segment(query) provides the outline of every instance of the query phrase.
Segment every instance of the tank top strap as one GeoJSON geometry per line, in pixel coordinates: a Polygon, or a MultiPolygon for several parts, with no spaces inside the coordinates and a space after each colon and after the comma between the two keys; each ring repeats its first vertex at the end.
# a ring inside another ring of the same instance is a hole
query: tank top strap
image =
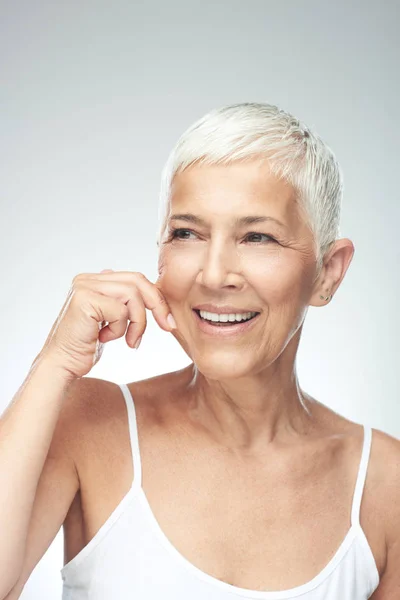
{"type": "Polygon", "coordinates": [[[132,395],[127,385],[123,383],[124,384],[118,384],[123,394],[127,409],[130,443],[132,456],[133,468],[134,473],[132,487],[141,487],[142,483],[142,471],[139,444],[137,422],[135,406],[132,395]]]}
{"type": "Polygon", "coordinates": [[[364,432],[364,436],[361,456],[356,483],[353,496],[351,516],[351,526],[360,526],[360,510],[362,498],[366,477],[369,460],[372,436],[372,428],[363,424],[364,432]]]}

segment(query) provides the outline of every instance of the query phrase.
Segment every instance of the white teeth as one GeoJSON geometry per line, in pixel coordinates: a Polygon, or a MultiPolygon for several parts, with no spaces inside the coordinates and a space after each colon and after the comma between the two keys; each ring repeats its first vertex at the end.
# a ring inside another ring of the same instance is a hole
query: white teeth
{"type": "Polygon", "coordinates": [[[218,314],[200,310],[199,313],[202,318],[208,320],[215,322],[228,322],[226,321],[235,322],[239,322],[243,320],[247,320],[251,318],[257,314],[256,312],[250,312],[239,314],[240,313],[234,314],[218,314]]]}

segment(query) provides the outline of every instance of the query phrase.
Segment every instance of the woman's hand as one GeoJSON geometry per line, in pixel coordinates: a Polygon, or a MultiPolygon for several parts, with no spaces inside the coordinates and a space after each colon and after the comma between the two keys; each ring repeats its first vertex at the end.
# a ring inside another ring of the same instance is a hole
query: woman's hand
{"type": "Polygon", "coordinates": [[[44,357],[74,378],[86,376],[100,358],[104,343],[125,336],[128,346],[134,347],[145,331],[147,323],[145,308],[151,310],[159,326],[167,331],[173,330],[167,318],[170,311],[165,298],[159,288],[148,280],[142,273],[121,271],[104,270],[99,273],[79,274],[74,278],[65,303],[53,326],[38,358],[44,357]]]}

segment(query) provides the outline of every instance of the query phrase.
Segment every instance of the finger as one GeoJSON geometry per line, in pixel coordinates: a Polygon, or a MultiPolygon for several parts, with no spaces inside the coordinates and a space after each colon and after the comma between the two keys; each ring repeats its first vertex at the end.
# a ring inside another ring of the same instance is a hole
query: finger
{"type": "Polygon", "coordinates": [[[172,331],[174,329],[167,320],[168,315],[172,312],[162,291],[158,287],[148,280],[144,274],[140,273],[134,273],[134,280],[142,296],[146,308],[152,311],[154,317],[159,326],[168,331],[172,331]]]}
{"type": "Polygon", "coordinates": [[[90,303],[96,308],[95,310],[101,313],[108,320],[103,320],[98,323],[99,332],[96,347],[96,352],[102,347],[101,345],[107,342],[124,336],[126,331],[128,318],[128,310],[127,306],[117,299],[109,295],[104,295],[88,288],[87,291],[87,297],[90,303]]]}
{"type": "MultiPolygon", "coordinates": [[[[138,287],[144,302],[145,307],[152,311],[154,318],[161,328],[169,332],[173,330],[167,320],[167,316],[171,311],[163,294],[157,286],[148,280],[144,274],[139,272],[123,271],[119,271],[105,274],[110,279],[123,282],[132,281],[138,287]]],[[[79,277],[90,279],[97,279],[102,280],[101,273],[96,273],[92,274],[81,274],[79,277]]]]}
{"type": "MultiPolygon", "coordinates": [[[[128,318],[130,322],[127,329],[125,324],[124,333],[128,345],[133,346],[136,341],[145,331],[147,324],[147,318],[144,303],[139,290],[134,284],[128,285],[126,281],[122,282],[114,281],[104,281],[92,279],[86,286],[82,282],[80,285],[107,297],[111,297],[119,300],[128,308],[128,318]]],[[[102,343],[121,336],[121,324],[117,321],[110,321],[106,326],[102,328],[98,338],[102,343]]]]}

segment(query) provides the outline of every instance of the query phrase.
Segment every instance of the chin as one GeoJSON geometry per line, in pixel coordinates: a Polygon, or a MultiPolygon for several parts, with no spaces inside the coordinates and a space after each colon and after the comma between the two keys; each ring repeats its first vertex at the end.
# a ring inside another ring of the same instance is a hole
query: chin
{"type": "Polygon", "coordinates": [[[192,357],[192,359],[200,373],[205,377],[210,379],[219,380],[237,379],[238,378],[248,376],[251,374],[251,365],[240,361],[240,357],[235,353],[224,352],[219,355],[216,353],[210,353],[210,355],[206,357],[192,357]]]}

